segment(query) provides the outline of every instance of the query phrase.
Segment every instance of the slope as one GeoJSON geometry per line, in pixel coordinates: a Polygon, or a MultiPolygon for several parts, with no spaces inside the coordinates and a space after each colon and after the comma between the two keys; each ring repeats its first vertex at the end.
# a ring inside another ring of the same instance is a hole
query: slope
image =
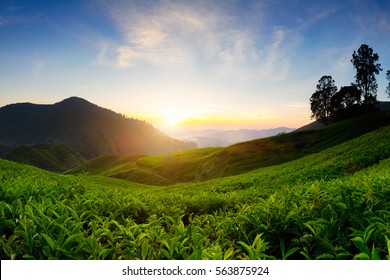
{"type": "Polygon", "coordinates": [[[122,115],[98,106],[78,97],[72,97],[51,105],[40,105],[28,103],[13,104],[0,108],[0,151],[5,151],[11,147],[15,148],[19,146],[47,143],[56,143],[64,145],[90,159],[98,156],[112,154],[116,155],[139,154],[145,154],[150,155],[170,152],[173,148],[178,151],[196,147],[191,143],[185,142],[173,139],[156,129],[146,122],[134,119],[130,119],[122,115]]]}
{"type": "MultiPolygon", "coordinates": [[[[315,130],[294,132],[237,144],[224,148],[206,148],[146,157],[140,157],[128,163],[124,162],[118,157],[116,161],[119,165],[99,166],[95,161],[92,167],[85,168],[83,164],[76,172],[83,170],[90,173],[117,177],[144,183],[148,183],[148,180],[139,181],[136,177],[117,176],[119,170],[135,170],[141,173],[143,169],[149,176],[160,178],[161,185],[183,182],[203,181],[215,178],[244,173],[262,167],[275,165],[293,160],[310,154],[317,153],[325,149],[342,143],[386,125],[390,125],[390,112],[383,112],[363,116],[332,124],[325,128],[315,130]],[[98,172],[93,172],[95,167],[98,172]]],[[[153,180],[154,184],[158,184],[158,180],[153,180]]]]}
{"type": "Polygon", "coordinates": [[[64,145],[56,144],[40,144],[38,145],[26,146],[22,146],[17,148],[2,156],[4,158],[13,161],[28,164],[42,168],[50,171],[59,172],[63,172],[72,168],[79,166],[87,160],[79,154],[71,150],[64,145]]]}
{"type": "MultiPolygon", "coordinates": [[[[121,179],[144,184],[157,185],[167,185],[179,182],[174,178],[164,177],[155,171],[162,165],[172,168],[178,168],[178,171],[185,176],[186,173],[190,176],[199,163],[201,161],[206,157],[212,156],[214,151],[218,151],[220,148],[202,148],[156,156],[149,156],[133,155],[121,157],[119,156],[106,156],[95,158],[65,172],[67,174],[72,174],[85,173],[91,175],[99,175],[121,179]]],[[[192,181],[189,176],[188,181],[192,181]]]]}
{"type": "Polygon", "coordinates": [[[109,155],[107,156],[97,157],[65,172],[65,174],[73,174],[84,173],[90,175],[100,175],[109,177],[116,178],[139,183],[143,184],[156,185],[168,185],[170,182],[165,178],[153,172],[151,172],[144,168],[139,168],[136,163],[137,160],[143,156],[139,155],[119,156],[109,155]]]}
{"type": "Polygon", "coordinates": [[[290,259],[390,259],[390,140],[390,125],[376,131],[312,155],[283,164],[259,169],[245,174],[198,183],[189,183],[163,187],[147,186],[104,177],[59,175],[0,159],[0,258],[29,259],[290,259]]]}

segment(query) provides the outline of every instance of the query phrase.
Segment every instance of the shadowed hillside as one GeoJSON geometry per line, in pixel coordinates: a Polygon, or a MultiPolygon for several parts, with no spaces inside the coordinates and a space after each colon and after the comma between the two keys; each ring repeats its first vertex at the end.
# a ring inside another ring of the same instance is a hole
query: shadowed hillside
{"type": "Polygon", "coordinates": [[[77,167],[87,160],[79,154],[71,150],[65,146],[58,144],[37,144],[39,145],[27,146],[22,146],[15,149],[3,156],[3,158],[13,161],[31,165],[35,166],[51,171],[58,172],[62,172],[71,168],[77,167]]]}
{"type": "Polygon", "coordinates": [[[19,146],[46,143],[57,143],[62,144],[88,158],[111,154],[117,155],[136,154],[143,154],[152,155],[194,148],[194,144],[173,139],[143,121],[127,118],[110,110],[102,108],[83,99],[75,97],[71,97],[53,105],[40,105],[28,103],[13,104],[0,108],[0,151],[5,151],[11,147],[15,148],[19,146]]]}

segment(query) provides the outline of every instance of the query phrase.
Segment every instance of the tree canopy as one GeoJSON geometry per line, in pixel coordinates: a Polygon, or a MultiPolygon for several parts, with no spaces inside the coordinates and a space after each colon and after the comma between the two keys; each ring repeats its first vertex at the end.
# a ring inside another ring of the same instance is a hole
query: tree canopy
{"type": "Polygon", "coordinates": [[[339,91],[335,93],[331,99],[332,112],[332,116],[334,120],[341,119],[345,119],[343,118],[351,117],[358,113],[361,110],[359,110],[361,102],[361,94],[359,90],[354,84],[350,86],[345,86],[341,87],[339,91]]]}
{"type": "Polygon", "coordinates": [[[365,107],[376,102],[376,94],[378,85],[376,80],[375,75],[378,75],[381,70],[382,72],[381,64],[376,62],[379,60],[379,55],[373,52],[373,49],[366,44],[362,44],[357,51],[353,52],[351,61],[356,71],[355,79],[357,88],[360,90],[363,97],[363,106],[365,107]]]}
{"type": "MultiPolygon", "coordinates": [[[[380,63],[378,63],[379,55],[373,51],[373,49],[366,44],[362,44],[357,51],[353,52],[351,61],[356,71],[355,82],[348,86],[342,86],[338,92],[334,81],[331,76],[323,76],[318,82],[316,92],[310,97],[310,102],[312,114],[310,118],[314,118],[322,122],[326,125],[331,121],[335,121],[355,116],[377,110],[377,91],[378,85],[375,76],[383,70],[380,63]]],[[[386,75],[388,82],[386,93],[390,99],[390,70],[387,70],[386,75]]]]}
{"type": "Polygon", "coordinates": [[[331,99],[337,90],[337,87],[335,86],[335,82],[331,76],[323,76],[318,82],[316,91],[310,99],[312,114],[311,118],[314,118],[326,124],[327,124],[332,113],[331,99]]]}

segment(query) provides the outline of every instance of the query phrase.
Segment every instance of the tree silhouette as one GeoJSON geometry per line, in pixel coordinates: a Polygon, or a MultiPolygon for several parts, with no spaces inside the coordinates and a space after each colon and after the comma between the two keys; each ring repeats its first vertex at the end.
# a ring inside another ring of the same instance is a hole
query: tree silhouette
{"type": "Polygon", "coordinates": [[[386,77],[389,82],[386,89],[386,92],[388,96],[389,99],[390,97],[390,70],[387,70],[386,77]]]}
{"type": "Polygon", "coordinates": [[[310,99],[311,109],[312,113],[311,118],[314,118],[322,122],[327,125],[330,117],[332,113],[332,108],[331,99],[337,90],[335,83],[331,76],[323,76],[318,82],[316,92],[312,95],[310,99]]]}
{"type": "Polygon", "coordinates": [[[366,109],[367,106],[376,103],[376,94],[378,86],[376,80],[375,75],[378,75],[381,70],[382,72],[381,64],[377,63],[379,57],[377,53],[374,53],[372,48],[365,44],[362,44],[358,50],[353,52],[352,58],[351,62],[352,62],[356,71],[355,79],[357,87],[363,95],[363,105],[366,109]]]}
{"type": "Polygon", "coordinates": [[[334,119],[342,119],[353,116],[359,111],[361,100],[361,94],[359,90],[356,85],[347,86],[341,87],[339,91],[334,94],[331,99],[332,112],[334,119]]]}

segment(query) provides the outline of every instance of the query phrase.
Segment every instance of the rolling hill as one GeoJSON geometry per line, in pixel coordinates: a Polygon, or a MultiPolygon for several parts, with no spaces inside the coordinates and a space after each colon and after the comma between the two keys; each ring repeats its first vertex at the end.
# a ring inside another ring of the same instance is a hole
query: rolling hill
{"type": "MultiPolygon", "coordinates": [[[[390,259],[390,140],[390,126],[386,126],[372,132],[296,160],[251,171],[243,174],[196,183],[189,183],[166,186],[149,186],[101,176],[56,174],[33,167],[0,159],[0,259],[124,259],[128,260],[149,259],[163,260],[188,259],[322,259],[332,260],[353,259],[390,259]]],[[[328,144],[335,143],[335,139],[329,139],[328,144]]],[[[197,155],[186,155],[187,159],[197,155]]]]}
{"type": "Polygon", "coordinates": [[[44,169],[51,171],[58,172],[63,172],[72,168],[79,166],[87,160],[79,154],[71,150],[64,145],[56,144],[37,144],[39,145],[26,146],[22,146],[15,149],[9,152],[2,157],[8,160],[31,165],[44,169]]]}
{"type": "Polygon", "coordinates": [[[335,123],[324,128],[312,130],[298,131],[236,144],[223,148],[205,148],[146,157],[142,156],[130,158],[115,157],[95,159],[69,171],[69,173],[85,172],[96,175],[100,175],[124,179],[145,184],[164,185],[182,182],[195,182],[244,173],[258,168],[281,164],[310,154],[317,153],[325,149],[355,138],[390,124],[390,112],[379,112],[335,123]],[[138,176],[142,173],[146,176],[138,176]]]}
{"type": "Polygon", "coordinates": [[[146,122],[134,119],[130,119],[122,115],[98,106],[78,97],[72,97],[51,105],[40,105],[28,103],[11,104],[0,108],[0,152],[4,153],[20,146],[48,143],[62,144],[79,153],[86,158],[90,159],[99,156],[112,154],[116,155],[139,154],[152,155],[195,148],[194,143],[176,140],[159,131],[146,122]]]}

